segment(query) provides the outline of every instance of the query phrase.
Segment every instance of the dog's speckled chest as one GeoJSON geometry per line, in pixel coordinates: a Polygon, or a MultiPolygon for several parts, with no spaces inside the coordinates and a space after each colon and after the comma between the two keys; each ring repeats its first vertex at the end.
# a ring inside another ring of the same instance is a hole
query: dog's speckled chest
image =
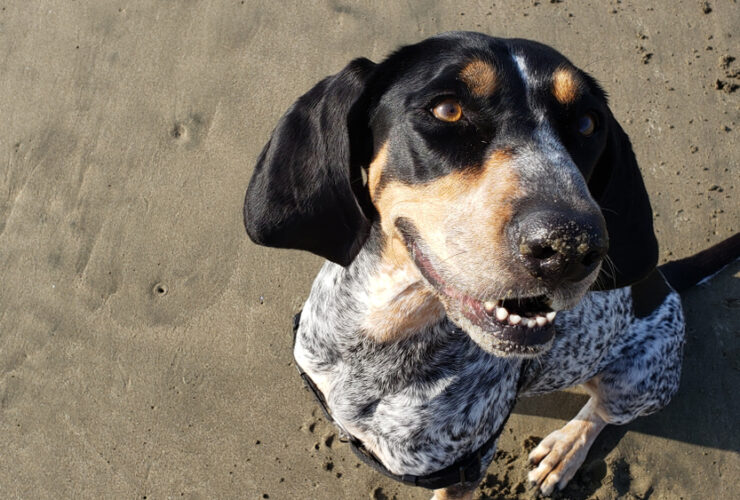
{"type": "MultiPolygon", "coordinates": [[[[379,344],[358,333],[356,326],[361,323],[368,263],[361,255],[348,269],[327,262],[319,274],[304,308],[295,348],[296,360],[310,375],[320,381],[333,416],[344,430],[360,439],[395,473],[424,474],[438,470],[481,445],[503,424],[517,391],[521,360],[497,357],[482,350],[466,334],[447,319],[410,337],[394,342],[379,344]]],[[[674,315],[679,303],[674,293],[649,317],[637,321],[631,314],[631,300],[629,288],[588,294],[576,308],[559,313],[556,323],[559,332],[551,350],[531,363],[525,374],[525,395],[562,389],[588,380],[619,356],[621,350],[674,315]]],[[[670,330],[674,322],[669,320],[666,326],[670,330]]]]}

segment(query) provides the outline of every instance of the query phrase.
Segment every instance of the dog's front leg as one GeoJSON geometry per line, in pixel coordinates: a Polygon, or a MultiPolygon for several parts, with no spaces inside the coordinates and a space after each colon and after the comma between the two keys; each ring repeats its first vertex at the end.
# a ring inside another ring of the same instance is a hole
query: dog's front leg
{"type": "Polygon", "coordinates": [[[543,494],[549,495],[556,489],[561,490],[573,477],[584,461],[590,448],[598,435],[607,424],[602,415],[596,390],[597,380],[592,380],[583,385],[592,396],[577,415],[562,428],[553,432],[543,439],[529,455],[529,461],[538,466],[527,474],[529,480],[533,485],[537,484],[543,494]]]}

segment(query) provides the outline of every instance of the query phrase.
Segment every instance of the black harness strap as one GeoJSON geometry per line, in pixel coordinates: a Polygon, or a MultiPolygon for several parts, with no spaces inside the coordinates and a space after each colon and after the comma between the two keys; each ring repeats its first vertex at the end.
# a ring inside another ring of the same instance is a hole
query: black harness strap
{"type": "MultiPolygon", "coordinates": [[[[347,436],[347,441],[355,455],[364,463],[385,476],[405,484],[432,489],[438,489],[460,484],[469,484],[478,482],[482,475],[482,459],[494,446],[504,427],[513,409],[516,398],[508,408],[506,416],[498,430],[484,443],[476,450],[462,457],[453,464],[433,473],[420,476],[406,474],[398,475],[391,472],[365,447],[361,441],[352,436],[347,436]]],[[[325,398],[307,373],[296,363],[297,368],[307,388],[311,391],[318,402],[326,418],[330,422],[335,423],[330,413],[325,398]]],[[[293,343],[295,344],[301,314],[300,312],[293,318],[293,343]]],[[[528,361],[524,361],[522,365],[518,384],[521,385],[528,361]]]]}

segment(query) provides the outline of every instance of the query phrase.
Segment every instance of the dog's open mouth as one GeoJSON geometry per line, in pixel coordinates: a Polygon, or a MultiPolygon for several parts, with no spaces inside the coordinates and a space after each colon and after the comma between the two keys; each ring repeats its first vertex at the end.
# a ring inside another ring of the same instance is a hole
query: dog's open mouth
{"type": "Polygon", "coordinates": [[[410,253],[417,267],[428,283],[438,291],[450,319],[463,329],[484,349],[502,355],[534,356],[548,349],[555,334],[554,322],[557,314],[550,306],[548,296],[541,295],[500,299],[494,298],[483,300],[466,294],[447,284],[420,246],[415,238],[405,238],[410,253]]]}
{"type": "MultiPolygon", "coordinates": [[[[482,301],[466,296],[462,296],[462,307],[459,312],[474,326],[481,330],[484,335],[489,335],[493,337],[492,341],[499,341],[492,348],[497,351],[501,351],[507,354],[534,354],[546,347],[555,335],[554,321],[557,313],[549,307],[547,297],[543,295],[534,297],[516,298],[497,300],[482,301]]],[[[453,319],[456,314],[452,313],[453,319]]]]}

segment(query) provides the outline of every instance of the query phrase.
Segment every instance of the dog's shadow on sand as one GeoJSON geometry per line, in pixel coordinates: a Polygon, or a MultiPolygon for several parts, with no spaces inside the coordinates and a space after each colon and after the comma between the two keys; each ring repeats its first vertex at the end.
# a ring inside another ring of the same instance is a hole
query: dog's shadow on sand
{"type": "MultiPolygon", "coordinates": [[[[680,389],[668,406],[656,414],[640,418],[625,426],[609,426],[601,433],[585,462],[585,469],[576,476],[573,487],[569,485],[563,493],[569,498],[584,499],[591,497],[606,474],[604,459],[618,444],[626,432],[635,432],[717,449],[732,451],[740,449],[740,433],[734,432],[737,427],[737,416],[740,412],[740,399],[736,395],[740,380],[740,277],[740,262],[734,262],[707,284],[695,287],[682,295],[687,327],[680,389]],[[593,464],[595,470],[586,470],[593,464]]],[[[585,395],[569,392],[559,392],[534,398],[521,399],[514,411],[519,414],[541,416],[570,420],[589,398],[585,395]]],[[[617,463],[614,471],[614,488],[621,494],[628,493],[630,484],[629,465],[617,463]]],[[[646,500],[653,493],[651,488],[641,497],[646,500]]]]}

